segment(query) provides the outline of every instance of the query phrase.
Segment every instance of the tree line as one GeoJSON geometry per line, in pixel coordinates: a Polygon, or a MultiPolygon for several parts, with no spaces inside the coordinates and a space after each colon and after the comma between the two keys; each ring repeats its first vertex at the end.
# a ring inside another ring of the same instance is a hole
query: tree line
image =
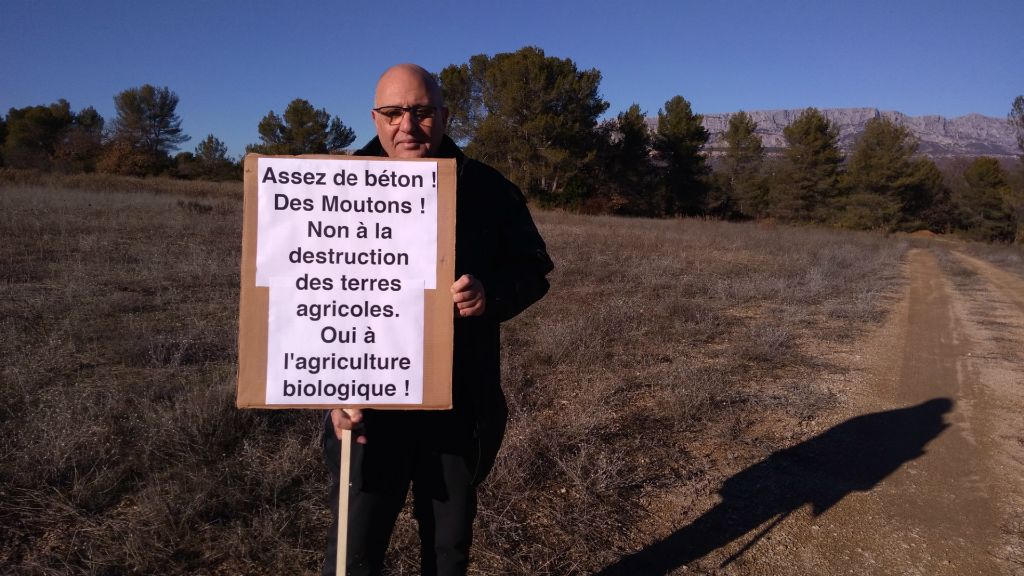
{"type": "MultiPolygon", "coordinates": [[[[635,104],[612,119],[598,120],[609,106],[599,95],[600,71],[578,69],[573,60],[549,57],[540,48],[528,47],[512,53],[472,56],[467,63],[447,66],[439,75],[452,116],[450,134],[467,147],[467,153],[497,166],[538,203],[590,212],[660,217],[682,215],[737,219],[771,218],[788,222],[809,222],[855,229],[952,232],[987,241],[1024,240],[1024,164],[1014,173],[993,158],[977,158],[965,166],[955,162],[944,171],[932,160],[917,154],[918,142],[908,129],[884,117],[870,121],[847,157],[838,146],[839,129],[818,110],[810,107],[783,131],[787,146],[777,157],[766,154],[752,117],[742,112],[732,115],[724,136],[725,150],[711,157],[705,147],[710,136],[686,99],[677,94],[658,109],[654,129],[648,127],[646,113],[635,104]]],[[[1024,153],[1024,97],[1016,98],[1009,117],[1024,153]]]]}
{"type": "MultiPolygon", "coordinates": [[[[548,56],[538,47],[525,47],[515,52],[473,56],[465,63],[448,65],[437,74],[451,113],[448,132],[472,156],[496,166],[540,205],[589,212],[653,217],[690,216],[808,222],[857,229],[954,232],[985,241],[1024,240],[1024,161],[1014,170],[989,157],[942,167],[917,153],[917,141],[908,129],[884,117],[871,120],[847,156],[838,146],[838,128],[816,109],[808,108],[783,132],[787,145],[780,155],[767,155],[757,132],[757,124],[743,111],[731,116],[725,136],[725,149],[711,157],[706,150],[709,134],[683,95],[672,96],[657,113],[653,128],[645,111],[635,104],[611,119],[600,120],[610,105],[600,97],[601,74],[597,69],[581,70],[571,59],[548,56]]],[[[240,160],[228,158],[226,146],[211,133],[191,152],[172,153],[189,140],[175,111],[179,99],[170,89],[146,85],[115,95],[116,118],[107,126],[92,106],[75,113],[66,102],[10,110],[0,124],[0,162],[10,167],[214,179],[241,178],[240,160]]],[[[247,146],[245,151],[270,154],[340,153],[354,141],[354,132],[337,117],[298,98],[279,115],[272,110],[257,124],[260,142],[247,146]]],[[[1024,153],[1024,95],[1014,100],[1009,117],[1024,153]]]]}
{"type": "MultiPolygon", "coordinates": [[[[225,143],[211,133],[197,145],[194,150],[177,152],[191,138],[181,129],[181,120],[177,113],[178,96],[168,88],[145,85],[121,91],[114,98],[116,117],[109,125],[91,105],[75,113],[64,98],[53,104],[10,109],[5,117],[0,118],[0,166],[69,173],[96,172],[134,176],[164,175],[187,179],[225,180],[242,179],[241,159],[229,158],[225,143]]],[[[301,99],[294,99],[280,116],[271,110],[258,124],[260,142],[246,146],[246,152],[269,154],[339,153],[355,140],[354,132],[337,118],[301,99]]]]}

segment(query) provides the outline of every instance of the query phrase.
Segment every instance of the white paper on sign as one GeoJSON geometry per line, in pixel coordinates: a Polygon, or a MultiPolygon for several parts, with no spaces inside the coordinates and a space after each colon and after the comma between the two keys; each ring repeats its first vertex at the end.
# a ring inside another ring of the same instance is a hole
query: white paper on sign
{"type": "Polygon", "coordinates": [[[421,404],[423,399],[424,341],[424,291],[437,285],[437,162],[347,160],[343,159],[258,158],[258,228],[256,258],[256,285],[269,287],[266,405],[383,404],[421,404]]]}
{"type": "Polygon", "coordinates": [[[314,404],[417,404],[422,402],[423,358],[423,284],[398,291],[373,294],[342,294],[325,291],[302,291],[289,289],[294,280],[286,277],[271,278],[268,353],[266,403],[291,405],[314,404]]]}
{"type": "Polygon", "coordinates": [[[256,266],[256,285],[269,286],[271,277],[292,274],[298,267],[312,275],[335,274],[342,270],[357,277],[386,272],[389,276],[423,280],[428,290],[436,287],[437,246],[437,162],[299,159],[295,158],[260,158],[258,162],[258,228],[256,266]]]}

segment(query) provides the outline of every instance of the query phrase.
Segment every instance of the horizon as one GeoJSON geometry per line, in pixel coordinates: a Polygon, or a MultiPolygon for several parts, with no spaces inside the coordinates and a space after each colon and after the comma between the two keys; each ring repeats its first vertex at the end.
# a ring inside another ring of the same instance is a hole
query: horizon
{"type": "Polygon", "coordinates": [[[87,5],[65,5],[59,2],[15,0],[0,23],[0,62],[9,80],[0,92],[0,111],[67,100],[75,112],[92,105],[109,123],[114,118],[113,97],[120,91],[147,83],[170,88],[180,97],[177,113],[190,140],[178,148],[189,152],[209,133],[224,141],[233,157],[243,154],[245,145],[258,142],[257,124],[270,110],[280,115],[291,100],[302,97],[354,129],[358,147],[375,135],[369,112],[377,76],[394,62],[415,61],[435,73],[447,65],[466,63],[473,54],[494,54],[537,45],[548,56],[572,59],[579,68],[601,71],[601,96],[611,105],[602,118],[612,118],[635,102],[651,117],[676,94],[688,99],[696,113],[711,115],[744,111],[866,109],[951,119],[972,114],[1005,119],[1015,96],[1024,92],[1015,56],[1024,52],[1024,38],[1013,25],[1024,20],[1024,3],[993,0],[962,6],[953,1],[888,4],[879,0],[846,7],[791,1],[768,7],[746,0],[724,6],[660,1],[638,7],[603,1],[581,8],[528,1],[512,5],[467,7],[449,0],[424,8],[399,1],[388,12],[413,21],[414,29],[366,2],[343,6],[326,3],[285,11],[267,2],[217,4],[186,3],[169,10],[108,0],[87,5]]]}
{"type": "MultiPolygon", "coordinates": [[[[938,114],[908,114],[899,110],[887,109],[870,106],[831,107],[826,108],[811,105],[813,106],[798,108],[757,108],[727,111],[714,111],[710,112],[696,111],[694,112],[703,116],[713,116],[734,114],[741,111],[749,113],[759,112],[758,113],[799,111],[809,108],[815,108],[822,112],[838,110],[864,110],[868,111],[872,110],[881,113],[899,113],[912,118],[931,117],[940,117],[948,120],[952,120],[968,116],[978,116],[1007,121],[1006,115],[1000,116],[992,116],[974,112],[970,112],[954,116],[946,116],[938,114]]],[[[647,114],[648,118],[657,114],[647,114]]]]}

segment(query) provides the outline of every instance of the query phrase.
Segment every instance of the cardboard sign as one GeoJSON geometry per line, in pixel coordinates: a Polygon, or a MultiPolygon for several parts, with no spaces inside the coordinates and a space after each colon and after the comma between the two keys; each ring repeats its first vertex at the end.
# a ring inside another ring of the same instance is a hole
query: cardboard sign
{"type": "Polygon", "coordinates": [[[455,206],[455,161],[451,159],[396,160],[332,155],[268,156],[249,154],[245,159],[243,241],[242,247],[237,405],[244,408],[299,408],[368,407],[398,409],[447,409],[451,407],[453,307],[449,288],[454,279],[455,206]]]}

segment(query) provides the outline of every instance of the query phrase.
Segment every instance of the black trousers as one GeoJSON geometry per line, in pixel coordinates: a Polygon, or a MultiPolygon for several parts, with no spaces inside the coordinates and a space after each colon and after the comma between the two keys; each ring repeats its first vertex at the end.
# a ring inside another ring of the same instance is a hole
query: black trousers
{"type": "MultiPolygon", "coordinates": [[[[472,525],[476,512],[476,488],[472,483],[473,471],[472,460],[464,451],[435,446],[413,433],[404,435],[368,434],[369,442],[365,445],[353,444],[351,462],[346,569],[349,576],[375,576],[381,574],[385,555],[397,517],[402,508],[411,484],[413,495],[413,511],[421,541],[421,574],[425,576],[461,576],[466,574],[472,537],[472,525]]],[[[337,547],[338,495],[340,479],[340,443],[335,436],[328,416],[325,422],[323,441],[325,458],[332,480],[329,492],[334,521],[327,537],[326,555],[322,575],[335,575],[337,547]]]]}

